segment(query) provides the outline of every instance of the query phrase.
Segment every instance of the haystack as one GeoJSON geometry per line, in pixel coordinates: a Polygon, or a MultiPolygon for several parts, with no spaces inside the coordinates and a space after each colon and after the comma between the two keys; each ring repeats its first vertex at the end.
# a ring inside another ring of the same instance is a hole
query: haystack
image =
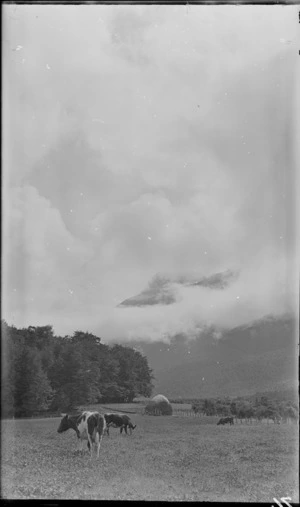
{"type": "Polygon", "coordinates": [[[159,394],[153,397],[146,406],[145,409],[145,413],[149,415],[172,415],[173,411],[172,406],[168,399],[164,396],[159,394]]]}

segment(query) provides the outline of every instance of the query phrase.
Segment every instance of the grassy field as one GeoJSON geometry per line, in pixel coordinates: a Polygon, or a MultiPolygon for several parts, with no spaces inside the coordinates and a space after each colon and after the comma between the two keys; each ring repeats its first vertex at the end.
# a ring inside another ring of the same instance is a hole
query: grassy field
{"type": "Polygon", "coordinates": [[[1,480],[2,498],[17,499],[101,499],[124,500],[233,501],[272,502],[274,498],[291,497],[293,502],[299,501],[298,488],[298,441],[296,425],[255,424],[251,425],[216,426],[216,418],[151,417],[138,415],[131,416],[137,427],[131,436],[121,435],[117,429],[111,429],[110,437],[103,437],[99,460],[90,458],[87,449],[82,456],[77,451],[77,438],[72,429],[62,435],[57,433],[59,418],[2,421],[2,469],[1,480]]]}

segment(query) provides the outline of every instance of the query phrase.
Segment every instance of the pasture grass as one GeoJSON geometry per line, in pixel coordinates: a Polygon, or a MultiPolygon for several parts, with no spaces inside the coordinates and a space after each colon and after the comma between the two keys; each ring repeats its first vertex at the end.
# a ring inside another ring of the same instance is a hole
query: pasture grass
{"type": "Polygon", "coordinates": [[[2,470],[1,479],[2,499],[60,499],[210,501],[272,502],[274,498],[291,497],[293,502],[299,502],[298,485],[298,429],[296,425],[255,424],[249,425],[217,426],[214,418],[160,417],[135,415],[131,418],[138,425],[131,436],[121,435],[117,429],[111,429],[109,437],[103,436],[99,460],[94,456],[90,459],[85,442],[83,456],[78,453],[77,437],[72,430],[62,434],[57,433],[59,418],[2,421],[2,470]]]}

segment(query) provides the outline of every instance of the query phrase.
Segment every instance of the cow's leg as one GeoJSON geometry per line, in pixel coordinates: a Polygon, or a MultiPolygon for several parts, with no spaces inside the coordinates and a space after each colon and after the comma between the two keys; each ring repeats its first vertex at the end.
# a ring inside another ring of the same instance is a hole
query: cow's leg
{"type": "Polygon", "coordinates": [[[89,446],[90,453],[90,457],[92,457],[93,451],[93,443],[90,435],[89,434],[88,432],[88,441],[90,445],[89,446]]]}
{"type": "Polygon", "coordinates": [[[97,450],[97,458],[99,458],[101,443],[102,439],[102,435],[100,435],[98,434],[97,450]]]}
{"type": "Polygon", "coordinates": [[[121,426],[120,429],[120,434],[122,434],[123,428],[123,426],[121,426]]]}
{"type": "Polygon", "coordinates": [[[133,428],[129,427],[129,434],[132,435],[132,429],[133,428]]]}
{"type": "Polygon", "coordinates": [[[80,437],[81,436],[77,435],[78,439],[77,451],[76,452],[80,453],[80,437]]]}
{"type": "Polygon", "coordinates": [[[128,434],[127,429],[127,425],[124,426],[124,427],[126,435],[128,434]]]}
{"type": "Polygon", "coordinates": [[[79,453],[81,453],[82,455],[83,451],[83,440],[80,436],[79,438],[79,442],[78,440],[79,446],[79,453]]]}

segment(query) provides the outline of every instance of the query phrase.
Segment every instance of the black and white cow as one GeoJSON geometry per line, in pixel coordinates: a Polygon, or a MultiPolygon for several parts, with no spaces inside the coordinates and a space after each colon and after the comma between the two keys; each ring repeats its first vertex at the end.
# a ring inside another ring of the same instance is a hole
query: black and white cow
{"type": "Polygon", "coordinates": [[[218,422],[217,425],[223,425],[229,423],[231,425],[235,424],[234,423],[234,421],[233,417],[223,417],[225,418],[221,418],[218,422]]]}
{"type": "Polygon", "coordinates": [[[106,428],[106,422],[104,416],[96,412],[85,411],[78,415],[73,415],[63,414],[59,427],[57,431],[59,433],[65,432],[69,429],[73,429],[76,433],[79,440],[79,448],[82,453],[83,447],[83,440],[88,440],[87,445],[92,458],[92,453],[93,445],[95,445],[97,449],[97,458],[99,456],[101,441],[106,428]]]}
{"type": "Polygon", "coordinates": [[[106,413],[104,415],[106,423],[106,431],[108,436],[109,434],[109,428],[112,427],[116,428],[120,428],[120,432],[121,434],[124,428],[127,435],[127,428],[129,428],[130,434],[131,435],[132,434],[132,430],[136,428],[136,425],[134,425],[128,416],[124,414],[106,413]]]}

